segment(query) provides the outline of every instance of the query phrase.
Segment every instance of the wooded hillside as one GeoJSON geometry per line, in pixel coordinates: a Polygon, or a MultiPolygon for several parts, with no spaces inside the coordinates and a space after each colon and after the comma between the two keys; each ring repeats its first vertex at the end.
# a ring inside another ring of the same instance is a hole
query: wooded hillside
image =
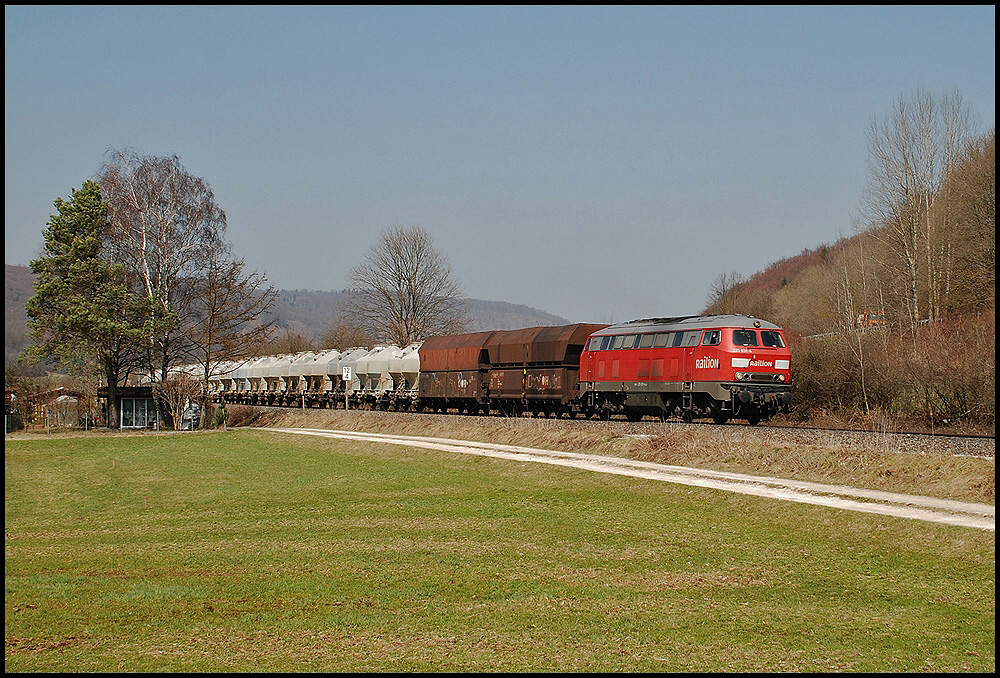
{"type": "Polygon", "coordinates": [[[995,129],[982,137],[972,138],[942,166],[940,179],[930,184],[905,175],[894,177],[899,194],[881,196],[889,203],[855,235],[775,263],[750,278],[725,273],[716,280],[708,313],[740,312],[774,321],[787,329],[792,341],[797,404],[803,417],[820,409],[864,416],[875,413],[920,418],[932,426],[965,422],[995,426],[995,129]]]}

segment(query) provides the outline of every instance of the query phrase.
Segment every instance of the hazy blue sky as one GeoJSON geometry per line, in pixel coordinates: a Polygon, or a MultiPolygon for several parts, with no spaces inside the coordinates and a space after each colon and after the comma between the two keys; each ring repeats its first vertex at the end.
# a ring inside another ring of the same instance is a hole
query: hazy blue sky
{"type": "Polygon", "coordinates": [[[616,321],[700,311],[719,272],[751,274],[778,260],[852,234],[866,178],[866,132],[873,118],[885,118],[895,100],[922,87],[937,95],[958,90],[987,130],[995,125],[995,7],[140,7],[6,7],[5,11],[5,262],[23,265],[37,255],[53,202],[93,177],[111,147],[152,155],[178,155],[188,171],[208,181],[226,212],[234,250],[281,289],[341,290],[347,285],[346,272],[389,226],[419,224],[429,229],[468,296],[530,305],[578,321],[616,321]]]}

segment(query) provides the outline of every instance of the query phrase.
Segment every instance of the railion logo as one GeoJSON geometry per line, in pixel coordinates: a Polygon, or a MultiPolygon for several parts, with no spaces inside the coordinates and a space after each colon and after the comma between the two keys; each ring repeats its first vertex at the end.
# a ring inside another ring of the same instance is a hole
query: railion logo
{"type": "Polygon", "coordinates": [[[698,369],[719,369],[720,363],[717,358],[705,357],[696,359],[695,366],[698,369]]]}

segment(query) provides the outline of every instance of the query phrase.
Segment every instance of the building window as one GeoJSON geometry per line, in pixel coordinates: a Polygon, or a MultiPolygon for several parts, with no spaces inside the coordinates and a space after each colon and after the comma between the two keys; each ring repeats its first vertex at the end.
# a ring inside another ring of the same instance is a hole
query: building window
{"type": "Polygon", "coordinates": [[[143,398],[121,398],[121,428],[148,428],[152,426],[155,421],[155,410],[151,399],[143,398]]]}

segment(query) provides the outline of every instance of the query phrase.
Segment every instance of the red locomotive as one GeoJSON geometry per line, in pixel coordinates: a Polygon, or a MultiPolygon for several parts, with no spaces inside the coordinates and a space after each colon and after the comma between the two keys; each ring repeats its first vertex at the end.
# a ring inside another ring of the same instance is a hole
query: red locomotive
{"type": "Polygon", "coordinates": [[[419,349],[420,369],[418,409],[457,410],[464,412],[584,416],[607,418],[618,414],[635,421],[647,415],[662,419],[677,415],[688,421],[707,416],[720,424],[734,417],[756,424],[791,406],[790,353],[780,327],[745,315],[645,319],[612,326],[580,324],[427,338],[419,349]]]}
{"type": "Polygon", "coordinates": [[[701,417],[711,417],[717,424],[736,418],[755,424],[789,408],[791,402],[790,371],[791,356],[780,327],[747,315],[695,316],[638,320],[605,328],[592,334],[581,356],[580,375],[580,402],[583,410],[607,418],[613,414],[622,414],[632,421],[647,415],[663,418],[676,414],[688,421],[701,417]]]}

